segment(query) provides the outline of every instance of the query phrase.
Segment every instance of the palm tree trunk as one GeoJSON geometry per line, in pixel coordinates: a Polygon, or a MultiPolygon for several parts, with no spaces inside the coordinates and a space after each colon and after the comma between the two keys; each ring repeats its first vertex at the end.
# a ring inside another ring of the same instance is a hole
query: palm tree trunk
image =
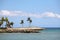
{"type": "Polygon", "coordinates": [[[31,23],[29,23],[29,27],[31,27],[31,23]]]}
{"type": "Polygon", "coordinates": [[[23,28],[23,23],[22,26],[23,28]]]}
{"type": "Polygon", "coordinates": [[[3,28],[3,23],[2,26],[3,28]]]}

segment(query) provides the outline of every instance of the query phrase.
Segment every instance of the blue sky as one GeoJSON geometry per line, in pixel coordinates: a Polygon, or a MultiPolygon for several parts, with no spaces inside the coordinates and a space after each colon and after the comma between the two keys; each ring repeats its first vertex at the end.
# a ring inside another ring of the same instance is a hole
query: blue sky
{"type": "Polygon", "coordinates": [[[5,16],[3,17],[8,17],[9,19],[9,20],[14,22],[14,26],[12,27],[21,27],[21,24],[19,24],[21,19],[25,20],[24,21],[24,25],[25,27],[29,25],[27,21],[26,21],[28,17],[31,17],[32,21],[31,27],[32,26],[45,27],[55,27],[53,28],[58,27],[60,27],[60,0],[0,0],[0,17],[5,16]]]}

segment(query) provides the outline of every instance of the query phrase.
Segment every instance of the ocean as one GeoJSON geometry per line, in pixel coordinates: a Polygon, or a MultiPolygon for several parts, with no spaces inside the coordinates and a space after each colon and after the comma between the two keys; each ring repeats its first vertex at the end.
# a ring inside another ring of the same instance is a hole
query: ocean
{"type": "Polygon", "coordinates": [[[60,29],[58,28],[53,28],[55,29],[51,28],[50,29],[46,29],[39,32],[41,33],[0,33],[0,40],[60,40],[60,29]]]}

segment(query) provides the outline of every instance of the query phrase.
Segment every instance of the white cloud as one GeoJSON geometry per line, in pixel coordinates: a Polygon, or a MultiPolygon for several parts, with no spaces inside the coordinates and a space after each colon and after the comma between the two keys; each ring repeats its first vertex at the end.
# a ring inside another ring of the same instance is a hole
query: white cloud
{"type": "Polygon", "coordinates": [[[60,18],[60,15],[59,14],[55,14],[57,18],[60,18]]]}
{"type": "Polygon", "coordinates": [[[31,13],[27,13],[20,11],[11,11],[5,10],[1,10],[0,13],[0,15],[5,16],[22,16],[33,17],[38,18],[47,17],[60,18],[60,14],[55,13],[51,12],[45,12],[40,14],[34,13],[35,14],[31,13]]]}
{"type": "Polygon", "coordinates": [[[0,13],[0,15],[7,16],[17,16],[19,14],[17,14],[12,11],[5,10],[1,10],[0,13]]]}
{"type": "Polygon", "coordinates": [[[44,16],[51,17],[55,17],[55,14],[52,12],[46,12],[42,15],[44,16]]]}

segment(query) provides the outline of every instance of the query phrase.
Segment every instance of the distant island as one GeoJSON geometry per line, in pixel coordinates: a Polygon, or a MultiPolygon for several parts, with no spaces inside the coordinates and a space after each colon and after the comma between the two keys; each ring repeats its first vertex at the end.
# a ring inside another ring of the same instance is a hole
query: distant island
{"type": "Polygon", "coordinates": [[[31,26],[32,21],[30,17],[27,18],[27,21],[29,21],[29,27],[24,28],[23,26],[24,22],[24,20],[21,20],[20,25],[21,23],[23,28],[12,28],[12,27],[14,23],[13,22],[9,22],[8,18],[7,17],[3,18],[5,17],[1,17],[0,20],[0,33],[38,33],[39,31],[44,29],[44,28],[32,27],[31,26]],[[5,27],[3,27],[3,24],[5,21],[6,23],[5,27]]]}

